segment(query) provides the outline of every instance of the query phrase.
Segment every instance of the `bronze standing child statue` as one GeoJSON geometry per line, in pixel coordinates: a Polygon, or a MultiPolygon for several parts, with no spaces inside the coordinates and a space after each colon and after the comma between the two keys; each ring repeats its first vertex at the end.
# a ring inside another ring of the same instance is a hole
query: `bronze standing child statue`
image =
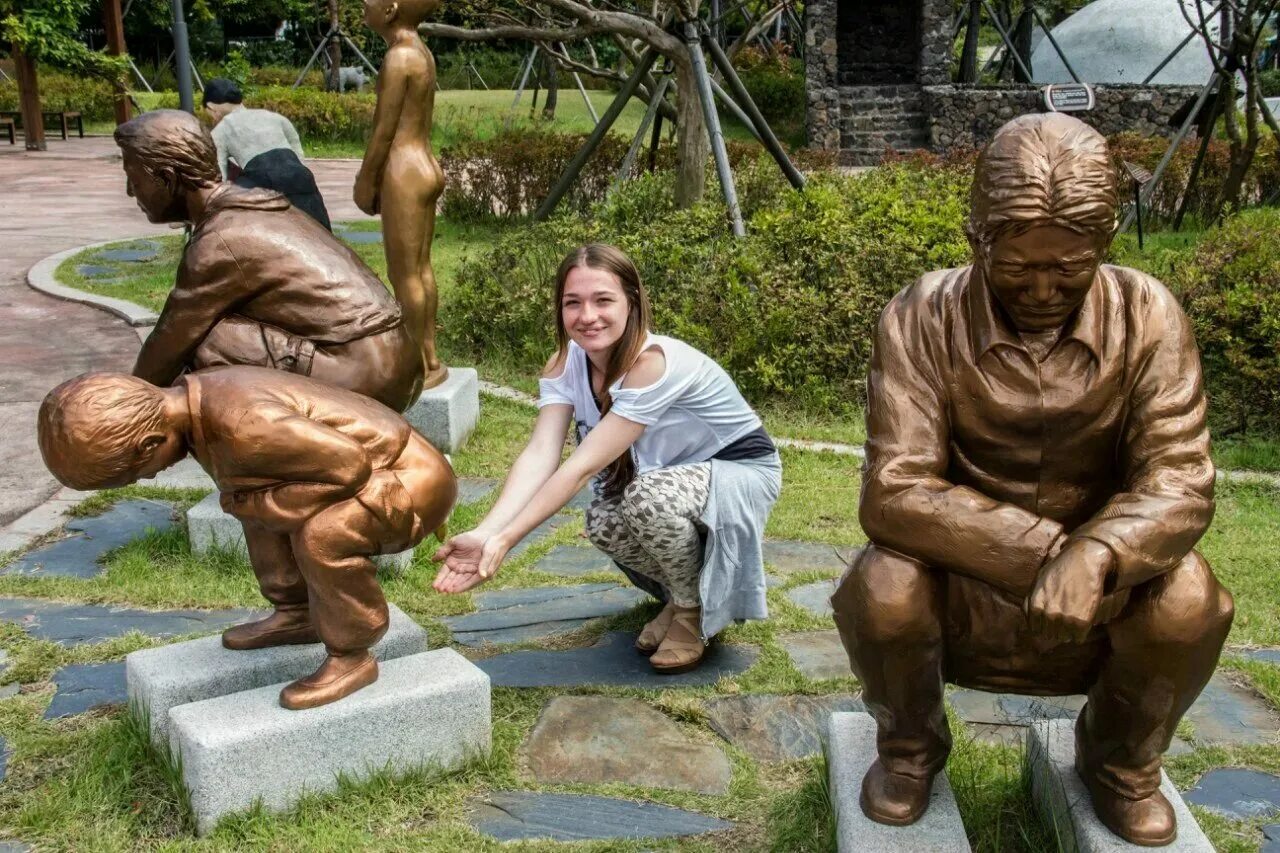
{"type": "Polygon", "coordinates": [[[213,368],[183,377],[174,387],[159,388],[131,375],[100,373],[83,375],[54,388],[43,401],[38,418],[38,439],[46,465],[62,483],[82,490],[122,486],[156,474],[191,453],[217,483],[223,509],[241,521],[253,570],[274,612],[265,619],[233,627],[223,634],[224,647],[241,650],[323,641],[328,655],[316,672],[284,687],[279,702],[288,709],[310,708],[337,700],[376,681],[379,668],[369,650],[388,629],[388,610],[371,557],[406,550],[434,531],[443,539],[442,528],[456,497],[456,479],[447,460],[393,411],[367,397],[305,377],[257,367],[233,366],[213,368]]]}
{"type": "Polygon", "coordinates": [[[369,215],[381,215],[388,275],[409,327],[420,346],[425,367],[425,388],[432,388],[447,379],[447,369],[440,361],[436,348],[437,289],[430,256],[438,200],[444,188],[444,174],[431,149],[431,133],[436,74],[435,60],[417,33],[417,27],[439,4],[438,0],[365,0],[365,22],[386,41],[388,48],[377,81],[377,99],[373,130],[354,187],[354,202],[369,215]]]}
{"type": "Polygon", "coordinates": [[[1233,601],[1194,547],[1212,519],[1214,480],[1199,359],[1191,329],[1175,298],[1159,282],[1139,271],[1101,264],[1116,229],[1117,179],[1104,138],[1074,117],[1049,114],[1022,116],[999,129],[977,164],[969,228],[974,264],[927,274],[894,297],[881,318],[868,378],[867,453],[859,518],[871,542],[857,555],[832,599],[836,622],[878,728],[878,758],[863,780],[862,810],[875,821],[912,824],[926,809],[933,778],[946,761],[951,743],[943,703],[943,683],[1036,695],[1088,694],[1076,726],[1076,763],[1100,819],[1131,843],[1159,847],[1177,837],[1173,808],[1158,790],[1162,759],[1178,723],[1211,676],[1231,624],[1233,601]]]}

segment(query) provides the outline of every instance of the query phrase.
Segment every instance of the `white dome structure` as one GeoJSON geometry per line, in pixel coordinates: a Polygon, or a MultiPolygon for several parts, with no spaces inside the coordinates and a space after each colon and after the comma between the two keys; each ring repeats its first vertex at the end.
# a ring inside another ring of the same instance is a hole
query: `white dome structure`
{"type": "MultiPolygon", "coordinates": [[[[1141,83],[1193,31],[1178,8],[1183,2],[1194,17],[1196,0],[1096,0],[1052,29],[1053,35],[1083,83],[1141,83]]],[[[1202,38],[1196,34],[1150,82],[1167,85],[1202,85],[1207,82],[1214,68],[1202,38]]],[[[1072,78],[1049,39],[1041,39],[1032,54],[1032,71],[1035,82],[1043,84],[1072,82],[1072,78]]],[[[1206,0],[1206,13],[1214,5],[1206,0]]]]}

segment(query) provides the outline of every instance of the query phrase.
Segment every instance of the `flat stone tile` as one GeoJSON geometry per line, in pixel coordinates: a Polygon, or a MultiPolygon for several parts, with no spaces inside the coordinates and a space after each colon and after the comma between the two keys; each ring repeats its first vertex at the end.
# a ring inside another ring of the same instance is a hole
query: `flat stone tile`
{"type": "Polygon", "coordinates": [[[479,646],[488,643],[520,642],[569,632],[580,628],[586,620],[625,613],[649,597],[638,589],[607,584],[586,584],[566,587],[547,587],[518,590],[502,590],[476,595],[477,612],[441,619],[454,633],[455,641],[470,646],[479,646]]]}
{"type": "Polygon", "coordinates": [[[733,768],[719,747],[694,739],[669,718],[642,700],[586,696],[568,696],[551,699],[544,707],[522,751],[532,775],[541,782],[603,784],[617,782],[641,787],[686,790],[715,795],[728,793],[733,768]]]}
{"type": "Polygon", "coordinates": [[[91,644],[122,636],[134,630],[153,637],[161,638],[209,632],[263,616],[263,612],[245,609],[152,611],[92,604],[76,604],[21,598],[0,598],[0,620],[16,623],[32,636],[66,645],[91,644]]]}
{"type": "Polygon", "coordinates": [[[487,631],[467,632],[456,632],[452,634],[452,640],[461,645],[476,648],[492,645],[512,644],[529,642],[567,635],[581,629],[590,623],[591,619],[572,619],[559,621],[542,622],[531,625],[518,626],[487,631]]]}
{"type": "Polygon", "coordinates": [[[1259,697],[1249,690],[1234,685],[1225,674],[1218,672],[1212,678],[1184,718],[1194,726],[1196,743],[1215,745],[1258,745],[1276,743],[1280,732],[1280,717],[1259,697]]]}
{"type": "Polygon", "coordinates": [[[91,261],[136,263],[149,261],[157,257],[160,249],[159,244],[152,241],[139,241],[128,246],[100,250],[91,256],[91,261]]]}
{"type": "Polygon", "coordinates": [[[473,806],[469,822],[478,831],[502,841],[541,839],[564,841],[682,837],[732,829],[734,824],[728,821],[668,806],[587,795],[498,790],[473,806]]]}
{"type": "Polygon", "coordinates": [[[473,594],[473,603],[478,611],[502,610],[514,607],[546,603],[617,588],[617,584],[603,583],[562,586],[550,586],[504,589],[473,594]]]}
{"type": "Polygon", "coordinates": [[[767,540],[763,544],[763,561],[779,573],[786,574],[815,570],[841,572],[846,568],[846,564],[836,548],[828,544],[793,540],[767,540]]]}
{"type": "Polygon", "coordinates": [[[1253,649],[1243,650],[1237,653],[1250,659],[1268,663],[1280,665],[1280,648],[1259,648],[1253,649]]]}
{"type": "Polygon", "coordinates": [[[1270,824],[1262,827],[1262,832],[1265,840],[1258,853],[1280,853],[1280,824],[1270,824]]]}
{"type": "Polygon", "coordinates": [[[1081,695],[1050,697],[992,693],[964,688],[950,690],[947,697],[960,717],[968,723],[1013,726],[1026,726],[1036,719],[1076,719],[1085,702],[1085,697],[1081,695]]]}
{"type": "Polygon", "coordinates": [[[7,774],[7,763],[9,756],[9,750],[7,740],[2,736],[0,736],[0,783],[4,780],[7,774]]]}
{"type": "Polygon", "coordinates": [[[822,617],[830,617],[834,614],[829,599],[834,592],[834,583],[829,580],[822,580],[791,589],[786,592],[787,598],[797,605],[815,615],[822,617]]]}
{"type": "Polygon", "coordinates": [[[616,571],[615,565],[610,557],[593,546],[583,547],[566,545],[556,547],[534,565],[535,570],[562,577],[576,577],[603,571],[616,571]]]}
{"type": "Polygon", "coordinates": [[[1280,776],[1250,769],[1229,767],[1210,770],[1202,776],[1195,786],[1185,794],[1186,802],[1198,805],[1235,820],[1249,820],[1280,815],[1280,776]]]}
{"type": "Polygon", "coordinates": [[[812,679],[844,678],[853,676],[848,656],[835,629],[818,631],[801,632],[779,636],[779,641],[797,668],[805,676],[812,679]]]}
{"type": "Polygon", "coordinates": [[[374,244],[383,242],[383,235],[378,231],[353,231],[337,230],[334,234],[345,242],[356,245],[374,244]]]}
{"type": "Polygon", "coordinates": [[[105,265],[93,264],[80,264],[76,266],[76,272],[83,277],[99,281],[112,278],[116,276],[118,272],[115,267],[105,265]]]}
{"type": "Polygon", "coordinates": [[[73,665],[66,666],[55,672],[52,679],[58,690],[43,715],[46,720],[60,718],[77,714],[105,705],[120,704],[127,702],[126,676],[125,664],[122,660],[108,663],[73,665]]]}
{"type": "Polygon", "coordinates": [[[507,559],[513,559],[519,556],[530,547],[566,525],[582,525],[581,520],[572,516],[564,514],[558,514],[546,520],[527,535],[524,539],[508,552],[507,559]]]}
{"type": "Polygon", "coordinates": [[[476,502],[486,497],[500,485],[500,480],[489,478],[465,478],[458,479],[458,490],[457,505],[463,505],[476,502]]]}
{"type": "Polygon", "coordinates": [[[164,531],[175,525],[174,510],[169,503],[145,500],[129,500],[118,503],[98,517],[72,519],[66,526],[68,536],[32,551],[0,571],[4,574],[33,574],[47,576],[95,577],[104,570],[99,560],[107,553],[141,537],[149,530],[164,531]]]}
{"type": "Polygon", "coordinates": [[[850,694],[817,697],[803,696],[751,695],[716,698],[707,701],[706,708],[711,726],[717,733],[746,752],[759,762],[776,762],[797,759],[820,753],[826,741],[831,713],[865,710],[861,700],[850,694]]]}
{"type": "Polygon", "coordinates": [[[513,687],[570,687],[590,685],[636,686],[656,689],[713,684],[721,677],[739,674],[747,670],[758,658],[758,648],[713,642],[699,667],[690,672],[674,675],[660,675],[653,671],[646,658],[637,653],[634,647],[635,635],[627,632],[609,632],[593,646],[559,651],[526,650],[497,655],[476,662],[489,675],[494,686],[513,687]]]}

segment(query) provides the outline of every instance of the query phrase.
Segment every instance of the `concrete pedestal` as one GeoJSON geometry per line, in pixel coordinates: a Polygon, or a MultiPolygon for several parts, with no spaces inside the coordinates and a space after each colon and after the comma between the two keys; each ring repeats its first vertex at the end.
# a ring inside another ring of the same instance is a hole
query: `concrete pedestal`
{"type": "MultiPolygon", "coordinates": [[[[243,529],[240,521],[222,510],[219,493],[215,491],[190,508],[186,515],[190,546],[193,554],[202,555],[214,548],[237,551],[247,555],[243,529]]],[[[413,549],[401,552],[375,556],[374,561],[380,571],[398,575],[406,571],[413,559],[413,549]]]]}
{"type": "MultiPolygon", "coordinates": [[[[148,721],[152,742],[161,750],[169,744],[169,710],[175,707],[270,685],[290,682],[314,672],[325,658],[325,648],[319,643],[243,651],[228,650],[222,646],[220,634],[185,642],[137,651],[126,656],[126,680],[130,706],[148,721]]],[[[428,651],[428,633],[392,603],[388,631],[372,651],[381,662],[428,651]]]]}
{"type": "Polygon", "coordinates": [[[1174,807],[1178,828],[1177,838],[1172,844],[1159,848],[1151,848],[1130,844],[1112,833],[1096,816],[1086,787],[1074,768],[1075,751],[1074,724],[1071,720],[1037,720],[1030,727],[1028,744],[1033,800],[1039,815],[1066,853],[1123,853],[1157,849],[1166,853],[1210,853],[1214,850],[1172,782],[1162,773],[1161,791],[1174,807]]]}
{"type": "Polygon", "coordinates": [[[935,777],[929,807],[919,821],[909,826],[897,827],[880,824],[866,817],[859,804],[863,777],[876,758],[876,725],[871,715],[861,712],[836,712],[830,718],[827,751],[830,791],[837,824],[838,850],[843,853],[967,853],[971,850],[952,789],[944,771],[935,777]]]}
{"type": "Polygon", "coordinates": [[[450,366],[448,376],[442,384],[422,392],[421,396],[403,415],[409,423],[443,453],[455,453],[463,447],[478,423],[479,415],[479,381],[476,369],[450,366]]]}
{"type": "Polygon", "coordinates": [[[271,811],[289,810],[305,793],[335,790],[339,774],[357,780],[382,771],[405,772],[418,768],[448,770],[488,751],[491,743],[490,686],[488,676],[452,649],[438,649],[385,662],[378,682],[330,705],[302,711],[285,710],[277,701],[283,683],[176,707],[169,711],[171,751],[179,758],[199,834],[208,834],[224,815],[250,808],[258,800],[271,811]]]}

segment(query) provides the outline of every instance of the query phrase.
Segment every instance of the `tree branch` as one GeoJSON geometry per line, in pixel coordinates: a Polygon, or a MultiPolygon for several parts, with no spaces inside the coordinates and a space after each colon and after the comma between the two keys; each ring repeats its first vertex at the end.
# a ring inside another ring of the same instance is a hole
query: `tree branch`
{"type": "Polygon", "coordinates": [[[439,23],[423,23],[418,26],[419,32],[424,35],[476,42],[504,39],[525,39],[533,41],[576,41],[598,33],[606,32],[606,28],[587,25],[564,28],[537,27],[512,24],[480,29],[470,29],[439,23]]]}

